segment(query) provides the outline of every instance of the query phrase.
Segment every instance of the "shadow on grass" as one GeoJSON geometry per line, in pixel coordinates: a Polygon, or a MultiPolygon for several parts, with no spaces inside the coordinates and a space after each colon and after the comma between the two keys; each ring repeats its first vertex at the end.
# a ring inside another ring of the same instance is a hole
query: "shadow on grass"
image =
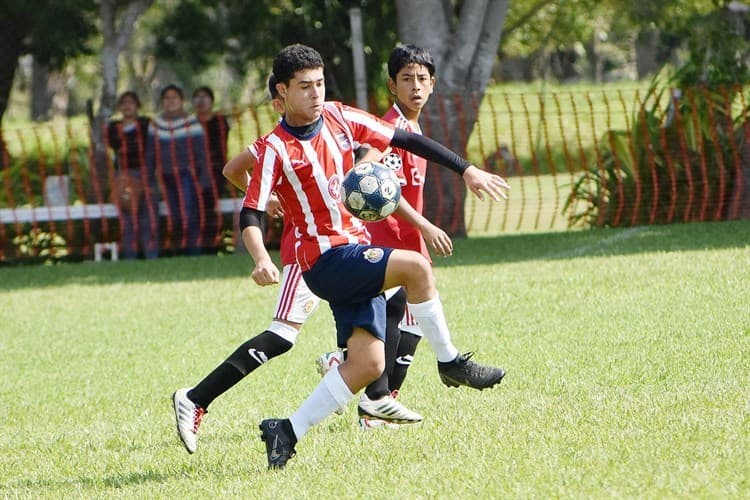
{"type": "Polygon", "coordinates": [[[15,491],[39,491],[71,489],[75,491],[80,487],[89,487],[96,491],[101,490],[102,487],[118,489],[134,485],[141,485],[147,483],[163,483],[184,474],[181,470],[167,474],[156,471],[146,471],[144,472],[134,472],[108,476],[101,478],[82,477],[57,480],[46,480],[42,479],[24,480],[12,484],[0,485],[0,491],[6,490],[15,491]]]}
{"type": "Polygon", "coordinates": [[[611,229],[601,228],[579,231],[515,234],[490,237],[476,237],[454,241],[454,255],[449,258],[434,258],[434,266],[445,267],[518,262],[534,260],[566,260],[585,257],[624,255],[657,252],[682,252],[717,249],[743,248],[750,245],[750,221],[680,224],[611,229]]]}
{"type": "MultiPolygon", "coordinates": [[[[627,228],[537,233],[510,234],[488,237],[476,237],[454,240],[454,255],[449,258],[434,257],[434,266],[441,267],[494,264],[538,260],[566,260],[582,257],[624,255],[653,252],[679,252],[716,249],[743,248],[750,245],[750,221],[681,224],[627,228]]],[[[173,257],[149,261],[133,261],[66,264],[55,266],[29,266],[0,268],[0,293],[15,289],[53,287],[78,284],[85,286],[151,282],[169,282],[226,279],[249,279],[253,264],[248,254],[226,256],[173,257]]],[[[278,252],[272,252],[274,259],[278,264],[278,252]]]]}

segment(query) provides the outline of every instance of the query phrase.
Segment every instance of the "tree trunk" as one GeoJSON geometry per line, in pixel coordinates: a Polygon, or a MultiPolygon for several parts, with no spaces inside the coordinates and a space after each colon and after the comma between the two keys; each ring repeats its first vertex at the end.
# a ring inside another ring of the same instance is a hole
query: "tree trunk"
{"type": "MultiPolygon", "coordinates": [[[[489,80],[496,57],[503,25],[509,6],[509,0],[492,0],[464,2],[455,25],[449,3],[441,0],[420,1],[396,0],[399,38],[404,42],[424,47],[432,53],[436,66],[436,86],[432,97],[422,113],[425,134],[464,156],[466,155],[466,146],[477,118],[477,113],[489,80]]],[[[425,216],[453,236],[465,236],[464,204],[466,192],[463,182],[452,171],[431,165],[428,171],[425,193],[425,216]]]]}
{"type": "Polygon", "coordinates": [[[118,59],[119,55],[126,47],[132,37],[136,21],[140,15],[149,8],[154,0],[137,0],[126,2],[115,0],[102,0],[100,4],[100,14],[102,22],[102,32],[104,40],[101,57],[103,87],[98,111],[94,116],[93,109],[89,113],[92,130],[92,157],[93,162],[91,190],[89,195],[99,202],[106,196],[108,187],[106,184],[107,180],[106,144],[104,138],[104,128],[116,109],[117,87],[119,75],[118,59]],[[124,9],[121,14],[118,24],[118,10],[124,9]]]}
{"type": "Polygon", "coordinates": [[[654,74],[659,70],[660,64],[658,57],[660,49],[660,33],[658,29],[641,31],[636,38],[635,43],[635,54],[637,75],[638,79],[644,79],[654,74]]]}
{"type": "Polygon", "coordinates": [[[9,103],[9,99],[19,58],[23,51],[23,39],[30,29],[27,23],[23,23],[18,20],[0,16],[0,52],[0,171],[4,170],[9,164],[9,157],[2,133],[2,120],[9,103]]]}
{"type": "Polygon", "coordinates": [[[37,58],[33,58],[31,81],[31,96],[30,117],[32,121],[39,122],[48,120],[50,117],[50,110],[52,103],[53,93],[50,88],[50,81],[51,73],[49,64],[39,62],[37,58]]]}
{"type": "Polygon", "coordinates": [[[0,127],[2,123],[2,119],[7,108],[15,74],[18,64],[18,60],[23,51],[23,38],[27,35],[30,28],[17,20],[0,17],[0,47],[3,47],[0,51],[0,127]]]}

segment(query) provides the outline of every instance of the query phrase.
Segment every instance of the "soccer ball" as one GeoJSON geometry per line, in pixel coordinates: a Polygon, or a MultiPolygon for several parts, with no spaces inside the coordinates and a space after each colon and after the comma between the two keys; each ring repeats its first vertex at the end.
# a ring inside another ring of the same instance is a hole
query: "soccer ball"
{"type": "Polygon", "coordinates": [[[392,214],[397,208],[401,195],[401,187],[398,179],[392,170],[382,164],[373,162],[365,162],[356,166],[345,175],[341,185],[341,198],[348,211],[357,218],[367,222],[373,222],[381,220],[392,214]]]}

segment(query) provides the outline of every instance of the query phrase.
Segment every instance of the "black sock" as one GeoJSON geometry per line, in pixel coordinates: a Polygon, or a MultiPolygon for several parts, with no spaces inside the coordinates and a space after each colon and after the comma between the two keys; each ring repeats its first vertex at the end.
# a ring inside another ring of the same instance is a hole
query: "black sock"
{"type": "Polygon", "coordinates": [[[391,391],[400,389],[406,376],[413,359],[417,346],[422,337],[409,332],[401,331],[400,340],[396,354],[395,361],[389,376],[389,388],[391,391]]]}
{"type": "Polygon", "coordinates": [[[388,375],[393,365],[400,340],[401,333],[398,326],[403,316],[406,304],[406,296],[402,287],[396,294],[389,299],[386,305],[386,331],[385,354],[386,365],[384,370],[380,377],[366,387],[365,394],[372,400],[376,400],[388,395],[390,395],[389,380],[388,375]]]}
{"type": "Polygon", "coordinates": [[[286,352],[293,347],[292,343],[270,331],[265,331],[244,343],[221,364],[217,367],[187,394],[188,398],[203,409],[207,409],[211,402],[236,384],[252,371],[269,360],[286,352]]]}

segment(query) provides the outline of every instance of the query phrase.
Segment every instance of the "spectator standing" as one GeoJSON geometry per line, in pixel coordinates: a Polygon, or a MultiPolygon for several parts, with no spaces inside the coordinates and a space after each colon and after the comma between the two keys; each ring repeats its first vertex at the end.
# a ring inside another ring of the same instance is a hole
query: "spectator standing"
{"type": "Polygon", "coordinates": [[[192,97],[193,109],[205,132],[209,166],[208,185],[202,185],[202,193],[205,211],[206,224],[205,235],[207,244],[212,247],[216,246],[221,228],[221,213],[218,206],[219,198],[230,195],[230,187],[222,176],[222,170],[227,161],[227,139],[230,127],[226,116],[221,113],[214,111],[214,94],[212,89],[206,85],[194,90],[192,97]]]}
{"type": "Polygon", "coordinates": [[[168,208],[167,230],[171,238],[179,235],[177,249],[188,255],[196,255],[200,253],[203,242],[203,236],[206,225],[204,204],[201,194],[202,190],[201,186],[210,184],[205,131],[196,116],[188,116],[184,109],[184,94],[181,88],[171,83],[161,91],[160,98],[163,113],[153,118],[149,129],[146,162],[157,171],[166,197],[168,208]]]}
{"type": "Polygon", "coordinates": [[[159,249],[159,236],[158,189],[153,169],[148,167],[145,160],[146,142],[150,119],[139,114],[141,104],[138,95],[132,91],[126,91],[119,96],[117,104],[122,118],[110,121],[107,130],[107,140],[114,153],[114,161],[115,171],[112,188],[112,201],[118,208],[121,230],[120,252],[124,259],[135,259],[140,249],[146,259],[158,258],[159,249]]]}

